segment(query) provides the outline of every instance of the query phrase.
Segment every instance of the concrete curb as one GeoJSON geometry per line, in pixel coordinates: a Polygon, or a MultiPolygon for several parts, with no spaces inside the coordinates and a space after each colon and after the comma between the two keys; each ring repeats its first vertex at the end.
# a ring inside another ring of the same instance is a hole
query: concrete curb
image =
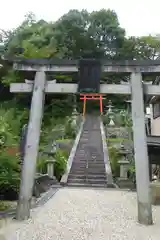
{"type": "Polygon", "coordinates": [[[66,186],[67,182],[70,171],[73,161],[78,145],[82,132],[84,123],[85,122],[85,118],[83,118],[82,123],[81,123],[79,131],[75,140],[74,144],[70,153],[70,157],[69,155],[67,166],[66,171],[62,177],[60,183],[60,184],[64,186],[65,184],[66,186]]]}
{"type": "MultiPolygon", "coordinates": [[[[32,205],[31,208],[32,209],[39,207],[43,205],[55,195],[53,194],[57,194],[55,193],[62,187],[60,186],[54,186],[50,188],[47,192],[43,193],[41,197],[36,200],[35,204],[32,205]]],[[[15,217],[16,212],[16,208],[13,208],[15,209],[4,211],[0,211],[0,217],[4,218],[15,217]]]]}
{"type": "Polygon", "coordinates": [[[57,188],[55,185],[53,188],[52,186],[50,190],[45,193],[38,199],[37,200],[35,204],[32,208],[36,208],[42,206],[47,202],[56,194],[59,189],[61,189],[61,186],[57,186],[57,188]]]}
{"type": "Polygon", "coordinates": [[[109,186],[108,188],[101,186],[103,187],[96,187],[90,186],[92,187],[80,186],[81,187],[77,186],[71,186],[69,185],[64,187],[64,189],[77,189],[90,190],[94,190],[99,191],[103,190],[104,192],[104,190],[110,192],[108,191],[113,191],[128,192],[136,192],[136,190],[132,190],[127,188],[122,188],[116,187],[117,186],[113,184],[111,188],[109,186]],[[113,187],[114,185],[115,187],[113,187]]]}
{"type": "Polygon", "coordinates": [[[105,169],[107,177],[107,183],[108,187],[116,188],[115,187],[115,186],[113,182],[112,172],[109,158],[108,150],[106,140],[105,132],[103,124],[101,118],[100,120],[100,127],[102,139],[103,149],[104,159],[105,169]]]}

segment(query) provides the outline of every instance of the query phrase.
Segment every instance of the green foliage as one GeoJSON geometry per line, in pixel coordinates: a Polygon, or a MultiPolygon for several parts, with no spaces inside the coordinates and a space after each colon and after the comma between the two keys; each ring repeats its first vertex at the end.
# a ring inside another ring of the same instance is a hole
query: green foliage
{"type": "Polygon", "coordinates": [[[37,45],[36,45],[31,42],[25,41],[23,41],[22,44],[22,46],[25,50],[23,54],[22,53],[22,57],[29,58],[47,58],[51,56],[53,53],[53,56],[56,52],[56,50],[53,50],[55,49],[48,46],[44,46],[40,48],[39,49],[37,45]]]}
{"type": "Polygon", "coordinates": [[[119,176],[119,166],[118,161],[120,160],[120,156],[119,151],[118,149],[112,146],[109,146],[108,149],[109,155],[111,166],[112,171],[114,176],[117,177],[119,176]]]}
{"type": "MultiPolygon", "coordinates": [[[[22,111],[14,106],[14,108],[8,108],[11,103],[11,105],[12,107],[12,103],[10,102],[6,102],[0,105],[0,145],[1,147],[10,146],[18,143],[16,142],[19,141],[19,137],[20,127],[21,127],[23,123],[23,119],[26,119],[28,114],[28,113],[25,108],[22,111]],[[7,108],[9,109],[6,109],[7,108]]],[[[16,106],[16,103],[15,104],[16,106]]]]}
{"type": "Polygon", "coordinates": [[[153,60],[155,60],[158,56],[159,58],[160,52],[160,38],[158,36],[154,36],[148,35],[150,36],[143,36],[136,39],[135,50],[137,54],[140,59],[153,60]]]}
{"type": "MultiPolygon", "coordinates": [[[[63,151],[59,149],[59,151],[58,149],[55,155],[55,160],[56,160],[54,168],[54,173],[57,179],[60,180],[66,169],[67,164],[67,160],[69,156],[68,152],[67,151],[63,151]]],[[[48,159],[47,155],[43,155],[45,156],[40,157],[37,162],[37,170],[39,173],[46,174],[47,172],[47,166],[46,162],[48,159]]]]}
{"type": "Polygon", "coordinates": [[[75,10],[70,10],[67,14],[63,15],[55,24],[55,38],[57,41],[58,48],[63,47],[65,51],[65,55],[68,57],[78,58],[81,56],[95,57],[100,58],[98,57],[105,58],[103,57],[111,58],[116,55],[117,50],[123,42],[125,30],[120,28],[117,16],[114,11],[102,9],[102,10],[89,13],[85,10],[80,11],[73,9],[75,10]]]}
{"type": "Polygon", "coordinates": [[[54,171],[55,171],[54,173],[57,179],[60,180],[65,171],[67,166],[68,154],[66,151],[58,150],[56,153],[55,159],[56,159],[54,171]]]}
{"type": "MultiPolygon", "coordinates": [[[[63,98],[59,96],[59,99],[54,99],[51,104],[52,104],[52,106],[50,112],[50,113],[54,119],[61,118],[61,120],[67,116],[70,116],[71,114],[72,108],[72,104],[73,106],[72,100],[71,100],[67,98],[67,99],[63,99],[63,98]]],[[[59,120],[58,122],[60,123],[59,120]]],[[[66,98],[66,96],[64,97],[66,98]]]]}
{"type": "Polygon", "coordinates": [[[1,194],[7,190],[8,189],[13,189],[17,192],[19,188],[20,178],[20,173],[19,158],[20,157],[8,154],[8,152],[3,150],[3,151],[0,152],[0,189],[1,194]]]}
{"type": "Polygon", "coordinates": [[[0,199],[0,211],[4,211],[10,208],[10,204],[8,202],[2,201],[0,199]]]}
{"type": "Polygon", "coordinates": [[[136,174],[135,163],[133,159],[131,162],[130,160],[130,165],[128,170],[129,174],[129,179],[131,179],[134,183],[136,180],[136,174]]]}
{"type": "Polygon", "coordinates": [[[111,59],[154,59],[159,56],[160,48],[160,40],[159,36],[145,36],[137,38],[133,36],[129,38],[125,37],[125,30],[120,27],[119,20],[115,11],[102,9],[99,11],[94,11],[90,13],[85,10],[80,11],[73,9],[68,12],[55,22],[47,22],[43,20],[37,21],[35,15],[32,13],[27,14],[23,22],[17,29],[10,31],[1,30],[1,37],[0,42],[4,44],[4,49],[7,48],[6,54],[14,54],[14,47],[23,47],[25,50],[21,56],[33,58],[49,57],[70,58],[79,58],[83,56],[111,59]]]}
{"type": "Polygon", "coordinates": [[[46,174],[47,170],[46,159],[47,161],[47,156],[45,155],[40,157],[39,157],[37,161],[37,172],[39,173],[46,174]]]}
{"type": "MultiPolygon", "coordinates": [[[[160,40],[159,36],[152,36],[134,37],[134,36],[127,38],[125,35],[125,30],[120,27],[117,13],[109,9],[102,9],[99,11],[94,11],[90,13],[85,10],[80,11],[73,9],[68,12],[55,22],[47,22],[43,20],[37,21],[35,15],[32,13],[27,14],[23,22],[17,29],[9,31],[1,30],[0,33],[1,52],[5,53],[6,56],[10,56],[14,55],[29,58],[72,58],[91,57],[98,58],[119,60],[123,59],[127,60],[134,59],[155,59],[159,57],[160,49],[160,40]],[[20,47],[24,48],[24,52],[20,54],[15,53],[15,47],[20,47]]],[[[12,82],[18,82],[23,80],[21,73],[14,72],[11,70],[8,71],[8,66],[4,64],[3,76],[2,77],[3,83],[8,84],[12,82]]],[[[128,80],[128,77],[123,74],[107,74],[103,73],[102,80],[104,82],[111,83],[120,82],[120,80],[128,80]]],[[[56,74],[56,79],[63,79],[65,82],[68,78],[70,81],[75,80],[75,75],[68,73],[66,77],[58,76],[61,74],[56,74]]],[[[118,98],[114,96],[114,99],[122,100],[126,97],[122,96],[118,98]]],[[[149,77],[149,81],[153,79],[153,77],[149,77]]]]}
{"type": "Polygon", "coordinates": [[[120,138],[116,137],[117,138],[107,138],[107,142],[112,144],[117,143],[122,143],[130,141],[129,140],[124,138],[120,138]]]}
{"type": "Polygon", "coordinates": [[[127,113],[129,112],[125,110],[120,110],[116,111],[113,111],[113,112],[103,116],[103,121],[104,125],[108,125],[110,121],[110,114],[113,118],[113,120],[116,127],[126,127],[131,128],[132,126],[132,119],[131,114],[127,113]]]}
{"type": "Polygon", "coordinates": [[[130,114],[129,115],[128,111],[124,110],[122,110],[118,113],[116,113],[116,118],[115,116],[116,123],[117,125],[127,127],[132,127],[132,118],[130,114]]]}
{"type": "Polygon", "coordinates": [[[70,117],[68,117],[65,124],[65,138],[67,138],[74,139],[76,136],[76,130],[75,126],[72,125],[72,118],[70,117]]]}
{"type": "Polygon", "coordinates": [[[103,115],[102,119],[104,124],[104,125],[108,125],[110,121],[109,116],[110,115],[103,115]]]}
{"type": "Polygon", "coordinates": [[[9,102],[4,102],[4,103],[0,105],[0,191],[2,195],[4,195],[6,190],[11,189],[17,192],[19,188],[20,178],[20,174],[19,157],[16,153],[19,143],[19,137],[20,127],[26,114],[26,111],[24,110],[21,111],[15,107],[16,103],[14,100],[13,103],[9,102]],[[12,104],[14,104],[15,106],[12,109],[12,104]],[[11,108],[8,107],[10,106],[11,108]]]}
{"type": "Polygon", "coordinates": [[[12,69],[9,69],[7,73],[2,77],[2,83],[7,86],[11,83],[21,82],[20,74],[12,69]]]}

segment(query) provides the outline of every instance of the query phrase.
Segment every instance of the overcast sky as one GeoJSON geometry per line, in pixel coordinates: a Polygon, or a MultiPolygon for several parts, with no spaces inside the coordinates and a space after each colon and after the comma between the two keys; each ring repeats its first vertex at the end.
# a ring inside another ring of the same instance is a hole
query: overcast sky
{"type": "Polygon", "coordinates": [[[54,21],[58,19],[62,15],[67,12],[71,9],[86,9],[89,11],[98,10],[103,8],[107,9],[109,8],[115,10],[118,15],[119,20],[121,26],[125,28],[127,35],[134,35],[136,36],[160,33],[160,0],[154,0],[150,1],[142,0],[109,0],[111,1],[103,0],[94,1],[92,0],[57,0],[46,0],[42,1],[38,0],[1,0],[0,7],[1,8],[0,15],[0,28],[7,29],[14,28],[18,26],[23,20],[26,13],[30,11],[36,15],[38,19],[42,18],[49,21],[54,21]]]}

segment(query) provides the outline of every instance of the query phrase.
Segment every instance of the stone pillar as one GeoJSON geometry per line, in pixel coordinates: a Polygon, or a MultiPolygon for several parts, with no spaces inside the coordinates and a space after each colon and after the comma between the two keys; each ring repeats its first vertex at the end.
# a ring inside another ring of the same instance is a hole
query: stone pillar
{"type": "Polygon", "coordinates": [[[133,127],[134,149],[135,160],[136,172],[136,185],[137,189],[138,211],[138,219],[139,223],[147,225],[151,225],[153,223],[152,216],[151,194],[150,189],[149,168],[149,164],[147,146],[147,142],[145,126],[144,102],[143,95],[144,97],[143,88],[142,77],[141,73],[133,72],[131,75],[131,79],[132,101],[132,113],[133,127]]]}
{"type": "Polygon", "coordinates": [[[25,151],[22,170],[21,179],[19,198],[17,206],[16,217],[17,220],[25,220],[29,218],[30,216],[30,211],[32,195],[32,191],[34,184],[36,168],[36,164],[37,160],[39,146],[40,132],[42,120],[44,103],[45,93],[46,76],[45,72],[36,72],[33,90],[32,100],[30,114],[28,127],[26,139],[25,151]]]}
{"type": "Polygon", "coordinates": [[[50,178],[53,178],[54,176],[54,165],[56,160],[54,159],[50,159],[52,160],[48,160],[46,161],[47,167],[47,173],[50,178]]]}
{"type": "Polygon", "coordinates": [[[77,116],[76,115],[72,115],[72,123],[71,123],[73,128],[76,128],[77,124],[77,116]]]}
{"type": "Polygon", "coordinates": [[[78,113],[76,107],[76,106],[75,104],[73,110],[72,115],[72,119],[71,124],[72,128],[77,130],[77,121],[78,113]]]}
{"type": "Polygon", "coordinates": [[[128,169],[129,161],[125,160],[121,160],[117,162],[120,164],[120,179],[127,180],[127,173],[128,169]]]}

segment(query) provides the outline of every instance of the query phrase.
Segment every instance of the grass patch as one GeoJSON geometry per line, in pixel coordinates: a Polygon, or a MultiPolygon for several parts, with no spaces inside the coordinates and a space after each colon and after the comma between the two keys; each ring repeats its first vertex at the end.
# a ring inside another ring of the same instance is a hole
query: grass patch
{"type": "Polygon", "coordinates": [[[68,143],[74,140],[72,139],[59,139],[55,141],[59,142],[63,142],[68,143]]]}
{"type": "Polygon", "coordinates": [[[130,140],[122,138],[107,138],[106,141],[111,143],[115,143],[126,142],[130,142],[130,140]]]}
{"type": "Polygon", "coordinates": [[[0,200],[0,211],[5,211],[11,208],[11,206],[10,202],[6,201],[4,201],[0,200]]]}

